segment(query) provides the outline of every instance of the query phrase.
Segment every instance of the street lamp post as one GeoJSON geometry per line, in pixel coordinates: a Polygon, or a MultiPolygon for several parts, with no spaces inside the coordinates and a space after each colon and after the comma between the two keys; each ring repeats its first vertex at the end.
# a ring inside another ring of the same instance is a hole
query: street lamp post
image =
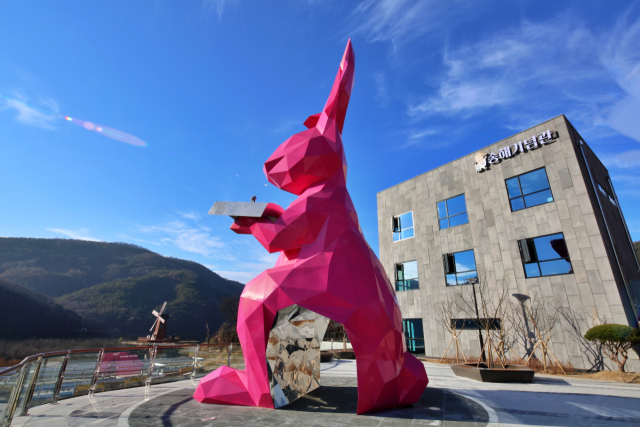
{"type": "Polygon", "coordinates": [[[478,281],[478,277],[466,279],[467,283],[472,285],[473,291],[474,302],[476,317],[476,324],[478,328],[479,337],[479,341],[481,349],[481,361],[486,363],[486,357],[484,347],[484,342],[482,334],[482,331],[479,319],[479,313],[477,303],[477,299],[476,294],[475,285],[478,281]]]}

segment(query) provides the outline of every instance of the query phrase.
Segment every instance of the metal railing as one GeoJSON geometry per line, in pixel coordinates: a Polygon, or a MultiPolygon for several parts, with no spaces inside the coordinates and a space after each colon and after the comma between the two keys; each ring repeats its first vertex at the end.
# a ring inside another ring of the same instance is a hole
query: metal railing
{"type": "Polygon", "coordinates": [[[113,390],[184,380],[194,381],[223,365],[244,368],[244,361],[239,344],[221,343],[217,344],[185,345],[159,345],[135,347],[70,350],[43,353],[27,357],[20,364],[0,370],[0,427],[9,427],[15,414],[28,415],[29,408],[48,403],[57,404],[58,400],[85,395],[92,396],[96,393],[113,390]]]}

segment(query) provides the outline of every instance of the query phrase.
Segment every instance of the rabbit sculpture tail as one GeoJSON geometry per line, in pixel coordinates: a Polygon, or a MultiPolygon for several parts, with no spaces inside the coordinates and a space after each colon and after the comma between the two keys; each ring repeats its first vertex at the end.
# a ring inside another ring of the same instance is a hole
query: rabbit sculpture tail
{"type": "Polygon", "coordinates": [[[200,402],[273,408],[265,353],[271,328],[278,311],[295,304],[343,324],[356,354],[358,393],[357,414],[407,405],[419,401],[428,383],[424,365],[407,351],[402,324],[402,317],[392,285],[381,264],[362,234],[357,214],[346,187],[347,166],[341,135],[354,81],[355,56],[349,40],[328,100],[322,112],[310,117],[304,122],[308,129],[292,136],[279,146],[264,165],[264,171],[269,181],[279,188],[299,196],[286,210],[270,203],[262,218],[238,217],[230,228],[238,234],[251,234],[271,253],[280,252],[275,266],[261,273],[247,284],[240,298],[237,327],[246,366],[244,371],[222,366],[201,380],[194,396],[200,402]]]}

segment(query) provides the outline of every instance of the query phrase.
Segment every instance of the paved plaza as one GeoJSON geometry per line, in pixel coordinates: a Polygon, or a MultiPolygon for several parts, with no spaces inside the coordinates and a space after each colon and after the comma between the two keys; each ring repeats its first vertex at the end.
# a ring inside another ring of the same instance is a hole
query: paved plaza
{"type": "Polygon", "coordinates": [[[143,426],[297,426],[445,426],[449,427],[492,426],[640,426],[640,386],[567,377],[537,375],[533,384],[492,384],[456,377],[448,365],[425,363],[430,382],[420,402],[405,408],[359,416],[355,414],[357,397],[355,361],[334,361],[322,364],[321,388],[279,410],[204,404],[200,404],[191,397],[196,386],[188,381],[152,386],[146,395],[143,387],[97,394],[93,398],[83,397],[63,400],[57,405],[45,405],[31,409],[29,416],[15,418],[12,427],[102,426],[134,427],[143,426]]]}

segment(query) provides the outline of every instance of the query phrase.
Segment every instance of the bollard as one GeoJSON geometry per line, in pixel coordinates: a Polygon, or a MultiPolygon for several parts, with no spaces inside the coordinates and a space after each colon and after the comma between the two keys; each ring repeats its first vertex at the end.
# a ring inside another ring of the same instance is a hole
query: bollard
{"type": "Polygon", "coordinates": [[[150,387],[152,378],[155,361],[155,359],[157,351],[157,346],[154,346],[152,350],[151,349],[150,362],[148,373],[148,376],[145,383],[145,389],[147,389],[150,387]]]}
{"type": "Polygon", "coordinates": [[[194,358],[191,375],[191,378],[190,378],[192,382],[195,381],[196,372],[197,364],[197,358],[199,349],[199,345],[197,345],[194,354],[194,358]]]}
{"type": "Polygon", "coordinates": [[[232,352],[233,347],[233,343],[231,343],[228,349],[228,355],[227,366],[230,367],[231,352],[232,352]]]}
{"type": "Polygon", "coordinates": [[[100,368],[102,360],[104,353],[104,349],[101,349],[97,357],[96,368],[95,368],[93,377],[90,389],[89,390],[88,396],[91,397],[94,395],[96,386],[98,379],[100,371],[100,368]]]}

